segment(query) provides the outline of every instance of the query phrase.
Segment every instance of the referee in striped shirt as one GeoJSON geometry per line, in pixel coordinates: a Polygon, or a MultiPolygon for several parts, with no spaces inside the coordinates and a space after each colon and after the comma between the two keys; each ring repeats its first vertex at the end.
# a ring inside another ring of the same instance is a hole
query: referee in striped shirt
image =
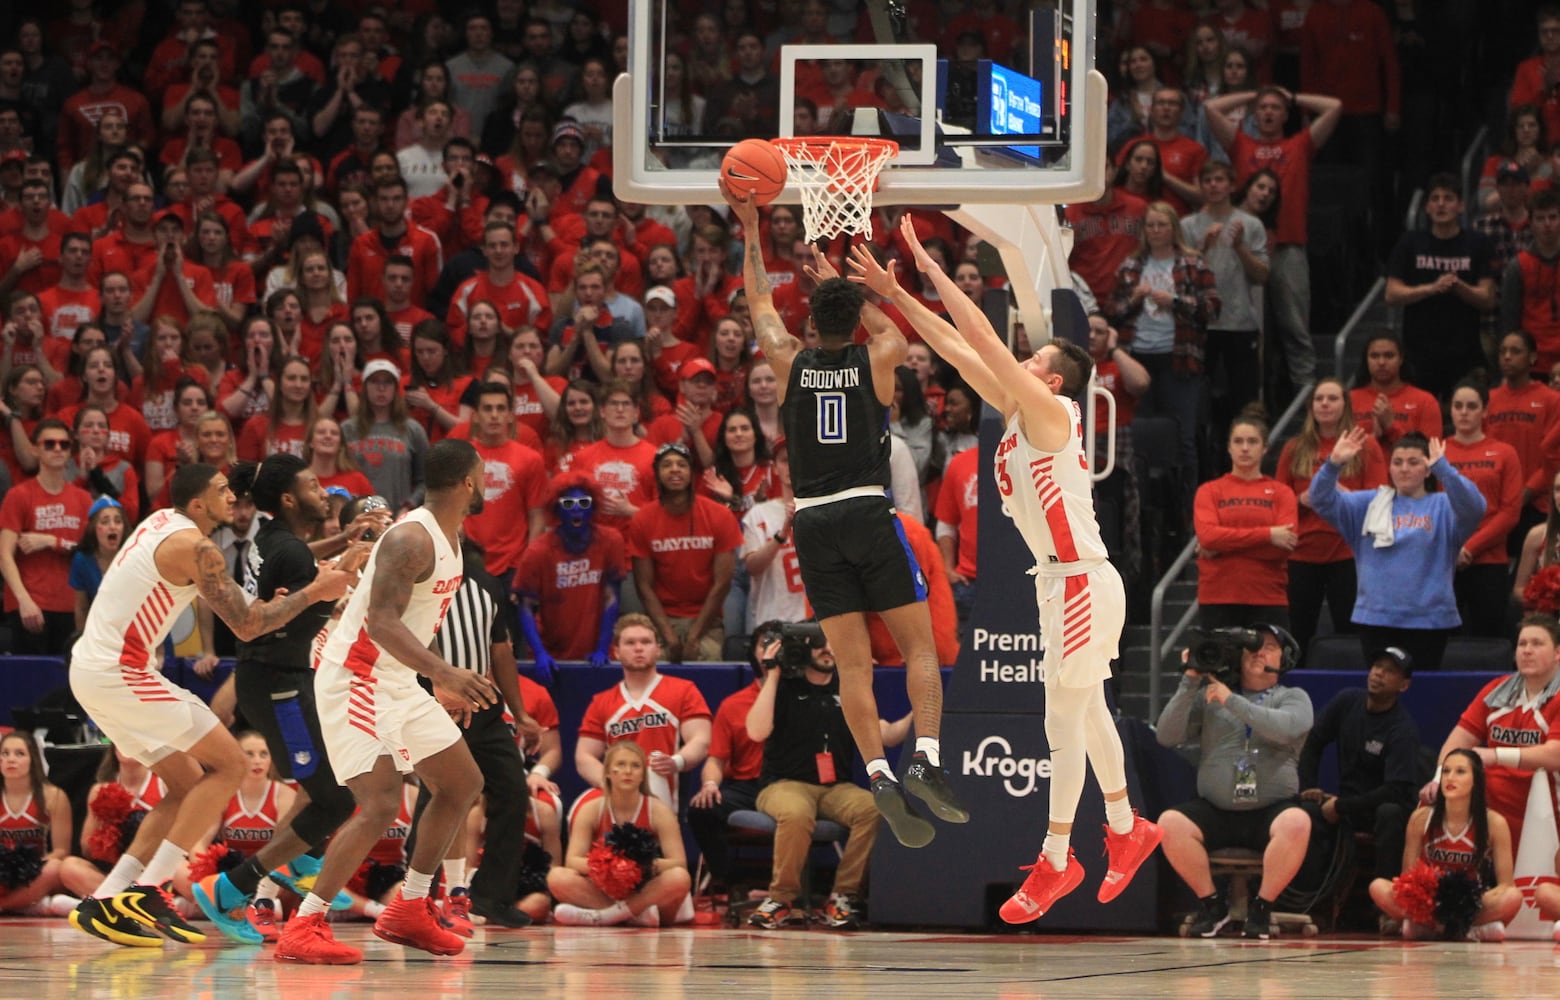
{"type": "MultiPolygon", "coordinates": [[[[514,905],[525,845],[524,836],[529,797],[524,764],[513,734],[503,720],[505,703],[527,741],[539,740],[540,728],[525,711],[519,691],[516,665],[507,624],[510,606],[502,584],[485,570],[481,547],[469,539],[462,540],[463,578],[435,640],[440,657],[453,666],[491,677],[503,697],[503,702],[475,712],[459,700],[441,701],[463,725],[463,736],[483,775],[486,824],[482,864],[470,886],[470,912],[504,927],[526,927],[531,919],[514,905]]],[[[465,887],[465,859],[445,861],[447,899],[459,899],[457,891],[465,887]]],[[[415,805],[419,818],[432,794],[424,786],[415,805]]],[[[464,831],[451,848],[451,855],[464,853],[464,831]]]]}

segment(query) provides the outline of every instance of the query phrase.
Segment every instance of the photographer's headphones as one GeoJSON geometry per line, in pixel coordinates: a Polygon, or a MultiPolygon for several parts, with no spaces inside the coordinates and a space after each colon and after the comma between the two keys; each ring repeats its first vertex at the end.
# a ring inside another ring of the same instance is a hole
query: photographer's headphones
{"type": "Polygon", "coordinates": [[[1278,641],[1282,652],[1280,665],[1278,673],[1281,678],[1298,665],[1301,655],[1301,651],[1299,643],[1287,629],[1274,624],[1263,623],[1252,626],[1256,630],[1270,634],[1278,641]]]}

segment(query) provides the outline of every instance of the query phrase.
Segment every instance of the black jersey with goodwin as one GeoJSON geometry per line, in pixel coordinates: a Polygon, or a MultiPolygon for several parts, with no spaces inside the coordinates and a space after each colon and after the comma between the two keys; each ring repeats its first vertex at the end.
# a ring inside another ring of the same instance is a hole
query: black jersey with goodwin
{"type": "Polygon", "coordinates": [[[849,489],[873,486],[887,489],[890,483],[889,411],[877,398],[867,345],[853,344],[841,349],[807,348],[797,354],[792,364],[782,413],[791,465],[794,496],[801,498],[821,497],[849,489]]]}

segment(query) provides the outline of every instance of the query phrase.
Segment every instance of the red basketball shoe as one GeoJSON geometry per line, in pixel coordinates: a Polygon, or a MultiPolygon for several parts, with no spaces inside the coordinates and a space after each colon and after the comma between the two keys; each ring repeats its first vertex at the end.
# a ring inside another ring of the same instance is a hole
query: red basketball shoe
{"type": "Polygon", "coordinates": [[[1099,889],[1098,898],[1101,903],[1109,903],[1126,889],[1139,867],[1153,852],[1162,840],[1163,832],[1161,826],[1138,816],[1135,809],[1132,830],[1126,834],[1116,834],[1106,825],[1105,830],[1105,844],[1109,860],[1107,873],[1099,889]]]}
{"type": "Polygon", "coordinates": [[[442,927],[437,906],[431,898],[405,900],[398,890],[395,898],[375,922],[373,929],[376,936],[391,942],[424,950],[437,955],[456,955],[464,950],[464,939],[442,927]]]}
{"type": "Polygon", "coordinates": [[[286,923],[279,936],[275,953],[276,960],[318,965],[349,965],[362,963],[363,953],[359,950],[336,941],[322,913],[308,916],[296,916],[286,923]]]}
{"type": "Polygon", "coordinates": [[[1084,880],[1085,874],[1070,848],[1066,868],[1057,872],[1042,853],[1033,865],[1020,868],[1030,872],[1023,885],[998,911],[1004,921],[1013,924],[1027,923],[1044,915],[1056,901],[1077,887],[1084,880]]]}

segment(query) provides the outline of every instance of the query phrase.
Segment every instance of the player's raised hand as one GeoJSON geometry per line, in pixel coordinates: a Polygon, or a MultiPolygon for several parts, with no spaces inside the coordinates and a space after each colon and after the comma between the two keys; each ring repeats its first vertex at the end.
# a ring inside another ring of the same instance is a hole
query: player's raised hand
{"type": "Polygon", "coordinates": [[[316,602],[339,600],[357,580],[357,574],[338,568],[334,562],[321,562],[318,574],[310,586],[315,588],[314,597],[316,602]]]}
{"type": "Polygon", "coordinates": [[[890,298],[900,288],[897,278],[897,263],[891,260],[885,269],[865,245],[857,244],[851,248],[846,265],[853,271],[848,280],[864,285],[875,294],[884,299],[890,298]]]}
{"type": "Polygon", "coordinates": [[[812,254],[814,262],[811,266],[803,264],[804,273],[814,281],[820,283],[826,280],[840,277],[840,273],[817,245],[809,243],[808,247],[812,254]]]}
{"type": "Polygon", "coordinates": [[[900,220],[900,228],[902,237],[911,250],[917,267],[923,273],[929,273],[940,268],[936,261],[926,251],[914,229],[914,219],[909,213],[905,213],[900,220]]]}
{"type": "Polygon", "coordinates": [[[724,177],[720,177],[717,182],[723,198],[732,209],[746,232],[749,226],[758,226],[758,216],[757,207],[750,192],[739,195],[728,186],[724,177]]]}

